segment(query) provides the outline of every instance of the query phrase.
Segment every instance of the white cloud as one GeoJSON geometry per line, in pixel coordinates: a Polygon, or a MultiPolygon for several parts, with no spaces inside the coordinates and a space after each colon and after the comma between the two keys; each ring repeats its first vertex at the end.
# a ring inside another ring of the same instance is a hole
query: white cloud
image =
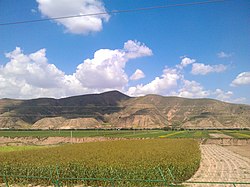
{"type": "Polygon", "coordinates": [[[220,89],[216,89],[213,93],[214,96],[215,94],[215,98],[221,101],[235,103],[242,103],[246,102],[246,98],[242,97],[236,98],[234,97],[234,93],[231,91],[224,91],[220,89]]]}
{"type": "Polygon", "coordinates": [[[129,50],[131,48],[110,50],[111,49],[101,49],[95,52],[93,59],[87,59],[77,67],[76,72],[70,75],[66,75],[63,71],[59,70],[54,64],[49,64],[46,55],[46,50],[44,49],[39,50],[31,54],[24,54],[19,46],[11,52],[4,54],[10,60],[4,66],[0,66],[0,98],[6,97],[15,98],[57,97],[69,96],[79,94],[99,92],[115,89],[122,90],[128,83],[128,77],[124,70],[126,63],[131,59],[151,55],[152,51],[143,44],[137,42],[129,41],[130,44],[134,46],[134,50],[129,50]],[[133,56],[128,55],[133,51],[133,56]]]}
{"type": "Polygon", "coordinates": [[[124,51],[126,54],[126,58],[130,59],[137,58],[143,56],[149,56],[153,55],[152,50],[150,49],[144,44],[137,41],[128,40],[124,45],[124,51]]]}
{"type": "Polygon", "coordinates": [[[37,87],[44,88],[58,87],[61,84],[60,80],[64,75],[64,73],[55,67],[55,65],[47,63],[46,53],[46,49],[42,49],[36,52],[29,55],[24,55],[21,50],[18,46],[15,50],[9,53],[5,54],[6,57],[10,59],[10,60],[6,65],[6,66],[1,68],[1,71],[5,77],[7,77],[18,82],[23,82],[23,81],[37,87]]]}
{"type": "MultiPolygon", "coordinates": [[[[43,16],[50,18],[70,16],[77,15],[81,15],[106,12],[105,8],[101,0],[46,0],[37,0],[38,6],[39,11],[41,12],[43,16]]],[[[66,28],[66,31],[71,33],[78,34],[88,34],[92,32],[97,32],[102,30],[103,22],[107,22],[110,16],[106,14],[101,14],[99,15],[91,16],[73,17],[75,18],[60,19],[54,20],[57,24],[62,25],[66,28]]]]}
{"type": "MultiPolygon", "coordinates": [[[[231,102],[234,103],[246,104],[247,103],[247,99],[244,97],[239,97],[241,98],[232,99],[231,102]]],[[[249,104],[249,103],[248,102],[248,104],[249,104]]]]}
{"type": "Polygon", "coordinates": [[[117,50],[102,49],[95,52],[94,57],[95,58],[91,59],[84,60],[84,62],[77,67],[76,74],[75,74],[77,79],[81,82],[83,86],[91,88],[114,88],[123,87],[128,82],[128,78],[124,70],[127,59],[124,58],[125,53],[121,51],[117,50]]]}
{"type": "Polygon", "coordinates": [[[87,59],[81,64],[77,67],[76,76],[79,81],[86,87],[93,88],[105,88],[122,89],[128,82],[128,77],[124,69],[127,61],[131,59],[152,55],[152,51],[142,43],[135,41],[130,40],[124,44],[124,49],[116,50],[102,49],[95,52],[93,59],[87,59]]]}
{"type": "Polygon", "coordinates": [[[218,53],[217,52],[217,56],[220,58],[228,58],[232,56],[232,54],[226,53],[222,51],[218,53]]]}
{"type": "Polygon", "coordinates": [[[231,86],[235,86],[246,85],[250,84],[250,72],[243,72],[241,73],[232,81],[231,86]]]}
{"type": "Polygon", "coordinates": [[[194,59],[189,58],[187,57],[183,57],[180,64],[179,63],[176,67],[181,69],[189,65],[190,64],[192,64],[197,61],[194,59]]]}
{"type": "Polygon", "coordinates": [[[0,66],[0,80],[1,78],[0,91],[1,89],[0,97],[12,97],[17,98],[21,97],[24,98],[32,98],[38,96],[53,96],[57,93],[60,94],[57,89],[61,87],[63,84],[64,73],[55,67],[55,65],[47,63],[46,50],[42,49],[36,52],[29,55],[24,54],[18,46],[16,49],[9,53],[5,54],[6,58],[9,58],[9,62],[4,66],[0,66]]]}
{"type": "Polygon", "coordinates": [[[216,89],[214,93],[215,96],[216,94],[216,99],[223,101],[229,101],[233,95],[233,92],[232,91],[228,91],[226,92],[220,89],[216,89]]]}
{"type": "Polygon", "coordinates": [[[145,75],[142,70],[138,69],[134,72],[134,74],[130,76],[130,80],[137,80],[141,79],[145,77],[145,75]]]}
{"type": "Polygon", "coordinates": [[[178,96],[182,97],[193,98],[204,98],[209,96],[210,95],[210,91],[206,90],[204,90],[203,86],[199,83],[195,81],[183,80],[183,86],[180,90],[179,88],[179,92],[178,96]]]}
{"type": "Polygon", "coordinates": [[[165,95],[169,90],[169,93],[172,89],[177,87],[177,81],[182,77],[176,69],[166,68],[165,68],[161,77],[157,77],[152,81],[150,83],[143,85],[144,84],[140,84],[134,87],[130,87],[127,92],[128,95],[134,96],[138,96],[148,94],[161,94],[165,95]]]}
{"type": "Polygon", "coordinates": [[[191,73],[195,75],[202,74],[200,75],[205,75],[209,73],[215,72],[217,73],[225,71],[227,68],[226,66],[222,64],[216,65],[206,65],[202,63],[196,63],[192,64],[192,69],[191,73]]]}
{"type": "MultiPolygon", "coordinates": [[[[201,84],[193,80],[186,80],[182,70],[177,65],[173,68],[165,68],[161,76],[155,77],[152,81],[145,84],[140,84],[128,88],[129,79],[125,69],[127,62],[132,59],[152,55],[152,51],[142,43],[134,41],[129,41],[124,44],[124,49],[101,49],[96,51],[93,58],[84,60],[83,63],[78,65],[75,73],[67,75],[53,64],[50,64],[46,56],[46,49],[42,49],[30,54],[24,54],[22,50],[18,47],[11,52],[4,54],[10,60],[4,65],[0,66],[0,98],[8,97],[9,98],[25,98],[48,97],[55,97],[57,98],[88,93],[96,93],[116,89],[125,92],[129,95],[134,96],[139,96],[149,94],[172,95],[191,98],[199,98],[210,97],[229,102],[234,102],[241,103],[246,102],[246,98],[235,98],[232,91],[224,91],[218,88],[214,91],[205,89],[201,84]]],[[[242,72],[236,78],[231,84],[235,86],[245,84],[250,84],[250,72],[242,72]]],[[[129,80],[138,80],[146,75],[138,68],[129,80]]],[[[182,60],[179,65],[184,67],[195,62],[195,60],[189,59],[182,60]]]]}
{"type": "Polygon", "coordinates": [[[154,80],[149,83],[144,85],[140,84],[136,86],[130,87],[127,92],[128,95],[135,96],[139,96],[149,94],[173,95],[180,96],[180,97],[197,98],[203,98],[209,96],[211,91],[207,90],[205,90],[201,84],[195,81],[190,81],[185,79],[182,71],[181,70],[185,67],[196,62],[196,60],[187,57],[183,57],[185,58],[182,58],[180,63],[173,68],[165,68],[162,75],[160,77],[156,77],[154,80]]]}

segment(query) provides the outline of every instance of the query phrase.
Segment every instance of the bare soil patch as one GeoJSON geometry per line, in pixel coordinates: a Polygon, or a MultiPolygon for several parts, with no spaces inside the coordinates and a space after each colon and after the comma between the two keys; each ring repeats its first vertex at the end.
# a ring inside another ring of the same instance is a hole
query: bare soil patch
{"type": "Polygon", "coordinates": [[[225,134],[219,133],[209,133],[209,135],[213,138],[233,138],[230,136],[225,134]]]}
{"type": "Polygon", "coordinates": [[[244,139],[228,138],[210,138],[208,139],[203,139],[201,140],[201,144],[213,144],[225,146],[235,146],[250,145],[250,139],[244,139]]]}
{"type": "Polygon", "coordinates": [[[79,138],[61,137],[47,137],[43,138],[25,137],[17,137],[13,138],[5,137],[0,137],[0,146],[11,145],[54,145],[66,143],[78,143],[91,142],[104,141],[108,141],[121,140],[126,138],[119,138],[101,137],[91,137],[79,138]]]}
{"type": "Polygon", "coordinates": [[[246,157],[250,159],[250,143],[249,145],[235,146],[226,146],[224,147],[231,151],[233,151],[233,152],[241,155],[242,156],[246,157]]]}
{"type": "MultiPolygon", "coordinates": [[[[237,154],[226,148],[219,145],[210,144],[212,145],[202,145],[200,146],[202,154],[202,158],[201,162],[200,167],[194,176],[187,181],[198,182],[250,182],[250,159],[237,154]]],[[[230,184],[188,184],[188,186],[202,187],[204,186],[223,187],[227,186],[228,187],[234,186],[230,184]]],[[[243,185],[237,185],[237,187],[250,186],[245,184],[243,185]]]]}

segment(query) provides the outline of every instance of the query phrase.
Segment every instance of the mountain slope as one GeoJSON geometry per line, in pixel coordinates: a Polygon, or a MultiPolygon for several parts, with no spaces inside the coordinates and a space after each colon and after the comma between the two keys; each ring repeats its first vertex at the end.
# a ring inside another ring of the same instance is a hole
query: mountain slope
{"type": "MultiPolygon", "coordinates": [[[[217,100],[209,99],[189,99],[177,97],[164,97],[156,95],[150,95],[142,97],[133,98],[123,103],[124,109],[117,113],[111,115],[115,115],[117,125],[125,126],[121,124],[128,119],[130,120],[130,126],[131,124],[131,119],[135,116],[141,115],[145,117],[139,122],[145,124],[146,127],[150,127],[152,123],[158,124],[162,127],[185,128],[239,128],[250,127],[250,106],[246,105],[233,104],[222,102],[217,100]],[[148,119],[147,114],[149,117],[148,119]]],[[[136,119],[132,124],[132,126],[136,126],[136,119]]]]}
{"type": "Polygon", "coordinates": [[[165,97],[157,95],[150,95],[132,98],[117,91],[112,91],[99,94],[93,94],[71,97],[60,99],[44,98],[28,100],[16,100],[4,99],[0,100],[0,128],[39,128],[43,129],[54,128],[114,128],[201,128],[250,128],[250,105],[231,104],[211,99],[189,99],[177,97],[165,97]]]}
{"type": "MultiPolygon", "coordinates": [[[[121,109],[119,105],[120,101],[129,99],[130,97],[123,94],[117,91],[112,91],[99,94],[91,94],[79,96],[75,96],[61,99],[43,98],[27,100],[15,100],[7,99],[0,100],[0,120],[9,121],[16,118],[21,120],[26,123],[31,125],[44,118],[51,118],[62,117],[67,119],[78,118],[92,118],[99,121],[101,123],[105,122],[104,115],[119,111],[121,109]]],[[[13,123],[9,127],[15,128],[21,126],[13,123]]],[[[0,127],[7,127],[6,125],[2,126],[0,122],[0,127]]],[[[58,120],[55,119],[54,122],[58,120]]]]}

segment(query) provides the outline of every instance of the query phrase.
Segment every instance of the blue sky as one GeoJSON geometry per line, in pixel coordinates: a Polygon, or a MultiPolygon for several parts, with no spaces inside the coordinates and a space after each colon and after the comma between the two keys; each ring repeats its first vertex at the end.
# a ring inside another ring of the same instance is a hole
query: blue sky
{"type": "MultiPolygon", "coordinates": [[[[191,98],[199,98],[208,97],[230,102],[250,104],[250,10],[250,0],[231,0],[229,1],[197,5],[172,7],[139,12],[121,13],[30,23],[4,26],[0,26],[0,98],[24,98],[53,97],[57,98],[88,93],[97,93],[110,90],[119,90],[128,95],[137,96],[148,94],[174,95],[191,98]]],[[[23,1],[17,0],[1,0],[0,5],[0,23],[39,19],[90,13],[107,12],[115,10],[135,9],[143,7],[160,6],[197,2],[197,0],[97,0],[27,0],[23,1]]]]}

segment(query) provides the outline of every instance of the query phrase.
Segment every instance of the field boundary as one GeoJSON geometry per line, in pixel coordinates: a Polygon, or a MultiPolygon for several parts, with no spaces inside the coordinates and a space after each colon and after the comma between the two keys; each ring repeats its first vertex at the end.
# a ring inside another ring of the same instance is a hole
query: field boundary
{"type": "MultiPolygon", "coordinates": [[[[94,142],[107,141],[124,140],[128,140],[151,139],[149,138],[140,138],[112,137],[62,137],[44,137],[40,138],[34,137],[15,137],[17,138],[9,137],[0,137],[0,146],[3,145],[38,145],[42,146],[47,145],[54,145],[66,143],[77,143],[94,142]]],[[[236,139],[238,138],[194,138],[202,144],[207,144],[228,145],[232,145],[230,146],[239,145],[249,145],[250,143],[250,139],[246,138],[236,139]]],[[[178,133],[179,134],[183,134],[183,132],[179,131],[181,132],[175,132],[165,135],[158,137],[161,138],[170,138],[178,133]]]]}
{"type": "Polygon", "coordinates": [[[242,145],[246,145],[250,144],[250,139],[246,138],[242,139],[232,138],[207,138],[205,139],[200,139],[201,144],[209,144],[224,145],[233,146],[242,145]]]}

